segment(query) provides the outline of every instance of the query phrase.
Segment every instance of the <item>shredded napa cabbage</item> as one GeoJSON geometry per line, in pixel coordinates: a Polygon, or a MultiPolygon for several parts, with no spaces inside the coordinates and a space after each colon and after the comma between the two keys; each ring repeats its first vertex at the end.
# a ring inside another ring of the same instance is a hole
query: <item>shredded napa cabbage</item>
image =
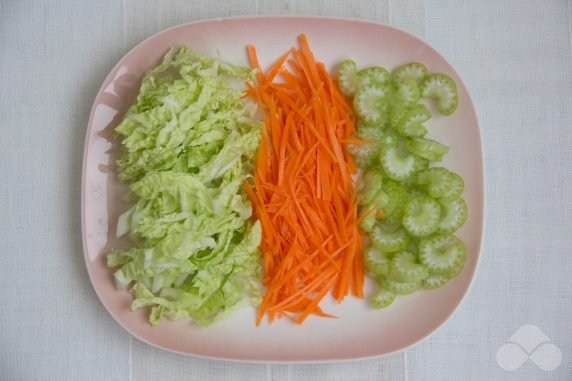
{"type": "Polygon", "coordinates": [[[147,73],[143,79],[135,104],[131,107],[116,131],[122,138],[123,154],[118,163],[120,180],[130,183],[130,192],[135,204],[118,219],[117,236],[128,234],[135,244],[131,249],[111,252],[107,258],[108,266],[116,269],[115,277],[118,288],[129,288],[133,295],[132,309],[150,307],[149,320],[154,326],[164,317],[169,319],[192,318],[198,325],[207,325],[224,317],[239,306],[258,303],[260,299],[259,284],[261,272],[258,249],[261,238],[261,226],[251,221],[251,205],[243,190],[244,183],[254,169],[254,160],[260,137],[261,124],[253,118],[257,108],[241,99],[243,91],[230,85],[232,80],[252,80],[254,72],[246,68],[237,67],[182,48],[168,51],[162,63],[147,73]]]}

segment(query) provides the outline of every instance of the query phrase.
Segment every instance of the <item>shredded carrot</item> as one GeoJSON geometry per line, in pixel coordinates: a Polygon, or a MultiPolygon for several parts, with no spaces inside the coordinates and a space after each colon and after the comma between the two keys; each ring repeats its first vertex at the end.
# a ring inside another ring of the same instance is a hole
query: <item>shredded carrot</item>
{"type": "Polygon", "coordinates": [[[266,73],[261,70],[255,47],[248,45],[248,56],[252,67],[258,69],[256,83],[248,84],[247,95],[259,105],[264,122],[263,134],[257,158],[254,181],[245,185],[246,192],[253,205],[255,217],[260,220],[263,232],[261,245],[264,275],[263,280],[266,290],[258,313],[257,325],[266,315],[270,322],[283,316],[300,324],[309,316],[335,317],[322,311],[318,304],[330,293],[337,302],[341,302],[351,291],[354,296],[363,298],[364,273],[362,251],[362,234],[358,227],[361,217],[357,212],[357,184],[353,176],[357,170],[347,149],[347,144],[367,144],[355,136],[356,131],[351,103],[339,91],[322,63],[317,62],[305,35],[299,38],[300,49],[294,48],[284,53],[266,73]]]}

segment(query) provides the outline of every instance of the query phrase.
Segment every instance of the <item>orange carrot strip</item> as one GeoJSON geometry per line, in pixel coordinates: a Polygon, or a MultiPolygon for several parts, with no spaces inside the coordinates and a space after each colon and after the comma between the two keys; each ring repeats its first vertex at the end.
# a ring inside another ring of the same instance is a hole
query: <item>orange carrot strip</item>
{"type": "Polygon", "coordinates": [[[263,82],[264,80],[264,75],[260,67],[257,55],[256,48],[252,45],[248,45],[247,48],[248,55],[250,63],[252,67],[258,69],[256,75],[259,81],[263,82]]]}
{"type": "MultiPolygon", "coordinates": [[[[342,96],[323,64],[317,61],[304,34],[299,39],[300,48],[286,51],[264,75],[261,71],[256,83],[247,85],[246,95],[256,101],[260,109],[264,124],[254,177],[254,185],[247,183],[245,189],[253,207],[253,215],[261,221],[262,229],[263,283],[267,287],[255,322],[259,325],[265,315],[269,321],[283,317],[302,323],[309,316],[334,317],[322,311],[319,305],[324,296],[331,293],[339,303],[350,291],[358,297],[363,296],[363,259],[361,255],[361,236],[358,229],[359,220],[365,216],[358,216],[356,203],[357,183],[351,176],[358,171],[347,149],[347,144],[361,144],[361,140],[356,138],[353,113],[350,101],[342,96]],[[281,83],[274,82],[279,76],[281,83]]],[[[249,59],[253,67],[260,67],[254,47],[248,47],[249,59]]]]}
{"type": "Polygon", "coordinates": [[[327,282],[325,286],[320,292],[318,296],[315,297],[305,311],[296,318],[296,323],[302,324],[309,314],[312,313],[315,308],[324,296],[328,293],[331,286],[336,282],[337,278],[332,276],[327,282]]]}
{"type": "Polygon", "coordinates": [[[273,66],[269,69],[268,73],[265,77],[265,81],[271,83],[277,75],[278,75],[284,64],[292,52],[288,51],[287,52],[283,54],[273,66]]]}

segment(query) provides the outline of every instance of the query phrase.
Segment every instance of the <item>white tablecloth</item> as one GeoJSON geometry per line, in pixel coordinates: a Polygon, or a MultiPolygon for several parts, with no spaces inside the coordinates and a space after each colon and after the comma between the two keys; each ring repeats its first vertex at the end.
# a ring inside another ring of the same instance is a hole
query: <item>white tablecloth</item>
{"type": "Polygon", "coordinates": [[[261,0],[27,1],[0,1],[0,301],[0,380],[11,380],[500,380],[572,380],[572,107],[571,3],[563,0],[527,1],[358,0],[348,1],[261,0]],[[106,74],[127,50],[147,36],[169,26],[198,19],[249,14],[310,14],[366,18],[400,26],[422,37],[443,53],[465,80],[477,108],[483,135],[486,165],[486,234],[479,271],[469,296],[451,320],[431,338],[406,352],[375,360],[326,365],[249,365],[197,359],[170,354],[143,344],[123,331],[102,307],[90,285],[83,261],[80,231],[80,183],[83,140],[92,101],[106,74]],[[541,329],[553,346],[527,346],[535,337],[530,329],[514,339],[517,343],[496,354],[518,328],[528,323],[541,329]],[[513,350],[532,358],[513,371],[502,369],[520,357],[513,350]]]}

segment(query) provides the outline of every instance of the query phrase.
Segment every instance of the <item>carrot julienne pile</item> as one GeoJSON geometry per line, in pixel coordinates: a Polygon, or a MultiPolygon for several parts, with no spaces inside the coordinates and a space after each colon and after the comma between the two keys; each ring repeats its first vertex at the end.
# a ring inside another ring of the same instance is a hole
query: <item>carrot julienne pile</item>
{"type": "Polygon", "coordinates": [[[326,295],[330,294],[340,303],[350,292],[363,299],[364,278],[362,248],[362,235],[358,226],[360,220],[357,209],[357,185],[354,179],[357,171],[346,145],[362,143],[355,137],[356,130],[351,102],[342,96],[323,64],[315,60],[305,35],[298,38],[300,47],[289,50],[264,74],[260,68],[255,48],[248,46],[249,58],[252,66],[259,69],[256,82],[248,86],[247,95],[257,102],[264,120],[264,124],[253,183],[247,182],[245,187],[254,208],[254,214],[262,224],[263,282],[266,288],[257,319],[257,326],[266,314],[270,322],[284,316],[300,324],[311,314],[326,317],[335,317],[322,311],[318,304],[326,295]]]}

